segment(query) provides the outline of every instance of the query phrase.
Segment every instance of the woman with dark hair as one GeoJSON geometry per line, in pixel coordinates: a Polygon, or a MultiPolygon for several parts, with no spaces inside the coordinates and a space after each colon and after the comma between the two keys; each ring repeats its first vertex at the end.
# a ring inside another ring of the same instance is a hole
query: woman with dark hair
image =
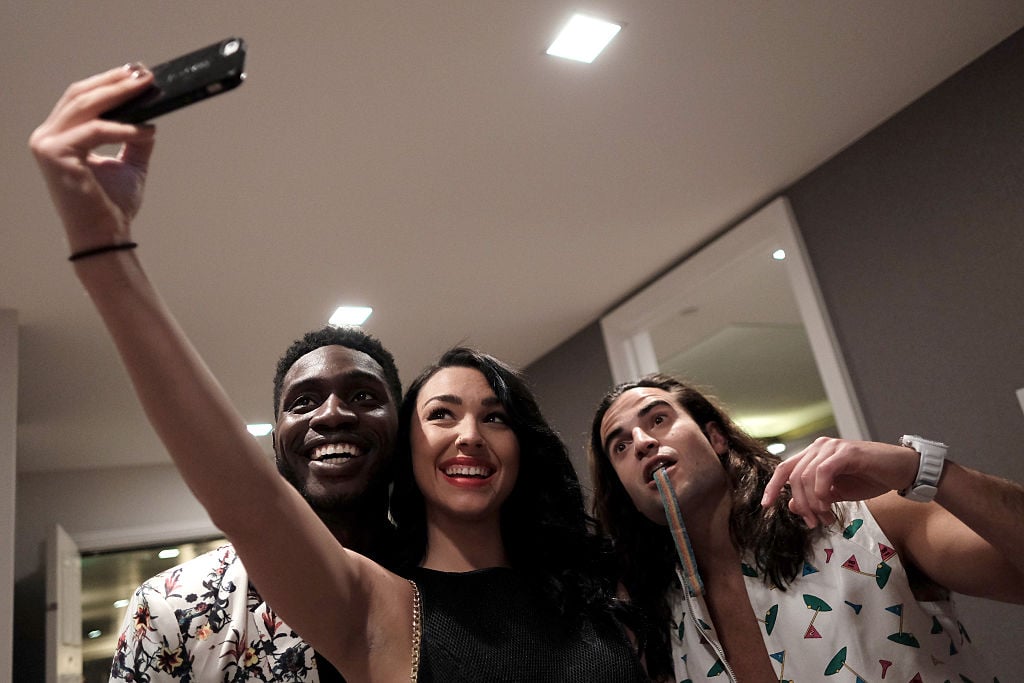
{"type": "Polygon", "coordinates": [[[824,438],[783,462],[738,428],[721,408],[695,388],[667,375],[653,375],[616,387],[600,403],[593,421],[590,446],[595,493],[595,517],[615,543],[623,585],[635,604],[650,614],[644,657],[655,680],[695,680],[727,674],[733,681],[816,680],[848,668],[855,678],[993,680],[957,619],[950,591],[1012,602],[1024,602],[1024,560],[1018,550],[1024,539],[1024,487],[978,472],[945,458],[946,445],[907,435],[898,445],[824,438]]]}
{"type": "Polygon", "coordinates": [[[392,512],[413,570],[410,575],[423,592],[424,637],[443,632],[445,649],[426,648],[420,668],[445,681],[457,674],[495,681],[495,671],[505,672],[500,680],[622,681],[643,679],[613,616],[614,585],[603,542],[591,531],[577,477],[562,441],[544,419],[531,392],[521,375],[497,359],[469,348],[453,348],[411,383],[401,409],[392,512]]]}
{"type": "MultiPolygon", "coordinates": [[[[63,223],[76,273],[113,339],[149,419],[187,484],[234,547],[265,600],[350,681],[606,681],[610,683],[643,680],[642,670],[623,635],[607,615],[608,592],[585,564],[596,557],[580,497],[563,448],[557,447],[524,385],[498,363],[482,355],[455,354],[476,362],[439,369],[421,382],[404,421],[415,479],[423,495],[423,507],[400,515],[410,526],[418,513],[425,519],[423,566],[438,573],[414,572],[410,581],[340,544],[291,484],[277,473],[223,391],[176,322],[142,268],[131,233],[155,139],[155,128],[104,120],[100,115],[151,88],[154,75],[139,65],[127,65],[71,85],[29,140],[63,223]],[[101,156],[93,150],[108,143],[122,146],[115,157],[101,156]],[[552,514],[530,508],[553,504],[552,514]],[[442,572],[456,572],[451,583],[442,572]]],[[[380,376],[380,367],[369,358],[354,364],[311,359],[281,394],[282,413],[297,416],[291,437],[312,466],[340,479],[351,478],[367,455],[389,440],[388,421],[382,415],[376,444],[343,427],[359,419],[355,408],[382,414],[390,405],[383,389],[368,386],[348,393],[337,386],[346,377],[380,376]],[[315,424],[335,422],[335,440],[325,440],[315,424]]]]}

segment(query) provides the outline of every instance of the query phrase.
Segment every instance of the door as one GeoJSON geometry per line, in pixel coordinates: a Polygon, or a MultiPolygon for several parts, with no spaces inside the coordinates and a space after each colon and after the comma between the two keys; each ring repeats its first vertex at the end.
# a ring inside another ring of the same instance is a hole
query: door
{"type": "Polygon", "coordinates": [[[80,555],[76,543],[60,525],[55,525],[48,536],[47,551],[46,633],[47,641],[46,683],[80,683],[82,675],[81,590],[80,555]]]}

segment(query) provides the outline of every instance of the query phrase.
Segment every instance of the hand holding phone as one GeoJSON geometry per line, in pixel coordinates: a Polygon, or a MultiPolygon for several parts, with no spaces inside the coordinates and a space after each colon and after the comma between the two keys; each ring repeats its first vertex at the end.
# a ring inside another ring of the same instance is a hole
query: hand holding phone
{"type": "Polygon", "coordinates": [[[245,78],[244,65],[247,47],[241,38],[228,38],[219,42],[160,64],[150,69],[155,77],[153,86],[137,97],[101,114],[101,118],[128,123],[140,123],[232,89],[241,84],[245,78]]]}

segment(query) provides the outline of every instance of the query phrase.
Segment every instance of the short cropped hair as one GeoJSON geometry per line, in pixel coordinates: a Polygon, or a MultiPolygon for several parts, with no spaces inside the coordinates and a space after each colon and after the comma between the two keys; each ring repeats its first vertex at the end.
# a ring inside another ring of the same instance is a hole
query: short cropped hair
{"type": "Polygon", "coordinates": [[[358,327],[329,325],[322,328],[308,332],[301,338],[292,343],[278,362],[275,376],[273,397],[275,419],[278,415],[284,377],[297,360],[307,354],[321,347],[337,345],[366,354],[380,365],[394,405],[398,407],[402,398],[402,388],[398,370],[392,355],[379,340],[358,327]]]}

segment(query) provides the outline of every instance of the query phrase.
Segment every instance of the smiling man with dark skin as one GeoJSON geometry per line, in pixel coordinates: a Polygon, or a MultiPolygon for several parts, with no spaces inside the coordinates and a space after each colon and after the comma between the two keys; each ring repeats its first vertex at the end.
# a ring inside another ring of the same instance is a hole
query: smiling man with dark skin
{"type": "MultiPolygon", "coordinates": [[[[401,387],[393,357],[376,339],[357,328],[326,327],[306,334],[289,348],[279,362],[274,383],[275,426],[273,440],[277,469],[299,492],[343,545],[386,565],[394,560],[393,531],[387,516],[387,501],[401,387]]],[[[336,670],[280,620],[260,596],[232,547],[227,545],[155,576],[137,589],[128,608],[111,671],[111,681],[283,681],[326,682],[342,680],[336,670]]]]}

